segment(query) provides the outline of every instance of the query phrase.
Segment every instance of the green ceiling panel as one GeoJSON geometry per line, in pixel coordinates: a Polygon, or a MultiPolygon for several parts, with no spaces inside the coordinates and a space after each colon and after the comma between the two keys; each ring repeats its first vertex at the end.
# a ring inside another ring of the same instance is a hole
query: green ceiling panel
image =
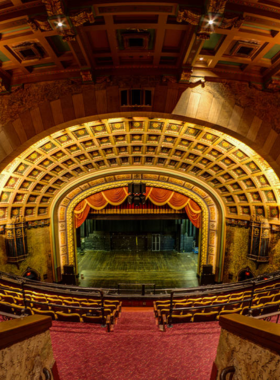
{"type": "Polygon", "coordinates": [[[210,39],[205,41],[202,49],[205,49],[214,50],[218,44],[223,35],[221,34],[213,33],[215,34],[211,34],[210,39]]]}
{"type": "Polygon", "coordinates": [[[262,58],[271,59],[280,51],[280,46],[279,44],[275,44],[268,52],[269,53],[265,53],[267,54],[262,58]]]}
{"type": "Polygon", "coordinates": [[[62,37],[58,35],[56,36],[54,36],[50,37],[50,38],[52,42],[55,46],[57,51],[62,54],[68,51],[70,51],[70,48],[68,43],[63,41],[62,37]]]}
{"type": "Polygon", "coordinates": [[[218,64],[228,65],[235,66],[241,66],[242,64],[237,62],[223,61],[218,61],[218,64]]]}
{"type": "Polygon", "coordinates": [[[5,54],[0,51],[0,61],[2,62],[6,62],[11,60],[7,57],[6,56],[5,54]]]}

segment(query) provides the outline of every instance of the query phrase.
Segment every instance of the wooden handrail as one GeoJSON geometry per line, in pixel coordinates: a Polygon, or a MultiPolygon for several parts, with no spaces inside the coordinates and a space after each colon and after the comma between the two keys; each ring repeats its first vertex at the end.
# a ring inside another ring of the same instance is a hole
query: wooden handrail
{"type": "Polygon", "coordinates": [[[51,317],[35,315],[15,319],[0,323],[0,350],[27,339],[44,332],[48,330],[52,325],[52,321],[51,317]]]}
{"type": "Polygon", "coordinates": [[[220,317],[219,322],[220,326],[231,333],[240,337],[246,339],[267,349],[272,350],[280,354],[280,326],[276,324],[267,322],[253,318],[244,316],[237,314],[232,314],[220,317]]]}

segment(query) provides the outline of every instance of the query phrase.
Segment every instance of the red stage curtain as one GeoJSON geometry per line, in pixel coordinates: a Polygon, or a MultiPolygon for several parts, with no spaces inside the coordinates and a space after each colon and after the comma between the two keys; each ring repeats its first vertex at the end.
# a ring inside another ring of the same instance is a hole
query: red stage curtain
{"type": "Polygon", "coordinates": [[[82,201],[76,206],[74,211],[75,219],[75,224],[76,228],[80,227],[86,219],[91,208],[98,210],[100,210],[107,206],[108,203],[113,204],[111,205],[117,206],[124,202],[124,201],[128,195],[127,188],[122,188],[112,189],[97,193],[90,196],[82,201]]]}
{"type": "Polygon", "coordinates": [[[182,194],[178,193],[175,192],[169,202],[168,201],[169,206],[176,210],[178,210],[184,208],[187,204],[189,200],[190,199],[186,196],[182,194]]]}
{"type": "Polygon", "coordinates": [[[103,192],[102,193],[107,202],[115,206],[122,204],[128,195],[127,191],[127,187],[122,187],[124,188],[118,188],[107,190],[103,192]]]}
{"type": "Polygon", "coordinates": [[[200,228],[201,226],[201,209],[199,205],[194,201],[191,199],[189,199],[189,201],[185,208],[187,214],[190,220],[193,224],[195,227],[200,228]]]}
{"type": "Polygon", "coordinates": [[[146,198],[148,198],[155,204],[159,206],[163,205],[169,201],[174,193],[171,191],[166,189],[158,188],[153,188],[147,187],[146,190],[146,198]]]}
{"type": "Polygon", "coordinates": [[[97,210],[103,209],[108,203],[108,202],[104,197],[102,192],[94,194],[90,196],[86,199],[86,200],[90,206],[91,207],[97,210]]]}
{"type": "Polygon", "coordinates": [[[87,217],[90,210],[90,207],[86,200],[83,200],[76,206],[74,211],[75,219],[75,227],[77,228],[81,226],[83,224],[87,217]]]}
{"type": "MultiPolygon", "coordinates": [[[[161,207],[167,203],[172,209],[179,210],[184,208],[189,218],[196,228],[201,228],[201,208],[197,203],[188,197],[179,193],[173,192],[167,189],[146,187],[146,198],[156,205],[161,207]]],[[[100,210],[107,206],[108,203],[114,206],[120,206],[128,196],[127,187],[122,187],[108,190],[98,193],[92,195],[82,201],[76,206],[74,211],[76,228],[80,227],[86,219],[90,210],[90,207],[95,209],[100,210]]],[[[130,206],[134,209],[134,204],[130,206]]]]}

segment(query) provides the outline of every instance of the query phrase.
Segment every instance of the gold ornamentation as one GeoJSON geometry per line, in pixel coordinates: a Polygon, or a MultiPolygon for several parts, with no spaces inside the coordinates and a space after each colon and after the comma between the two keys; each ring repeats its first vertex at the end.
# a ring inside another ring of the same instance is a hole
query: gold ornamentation
{"type": "MultiPolygon", "coordinates": [[[[94,189],[90,189],[78,195],[69,205],[67,209],[66,215],[67,225],[67,233],[68,263],[71,265],[75,265],[74,235],[74,222],[73,217],[74,213],[74,209],[78,203],[87,197],[98,192],[118,187],[126,186],[128,184],[125,182],[120,182],[117,182],[100,186],[96,186],[94,189]]],[[[165,183],[161,183],[160,186],[164,188],[169,190],[178,192],[183,194],[191,198],[198,203],[202,210],[202,228],[201,251],[201,258],[199,271],[200,273],[202,269],[202,265],[207,263],[208,234],[209,226],[209,212],[207,207],[200,197],[184,188],[178,187],[178,186],[165,183]]],[[[160,183],[152,181],[146,183],[147,186],[154,187],[152,186],[158,187],[160,183]]]]}
{"type": "Polygon", "coordinates": [[[49,17],[51,17],[57,15],[63,15],[64,13],[64,6],[61,0],[42,0],[42,3],[45,4],[46,10],[49,17]]]}
{"type": "Polygon", "coordinates": [[[186,9],[182,11],[179,10],[178,13],[177,18],[177,22],[181,22],[183,21],[187,22],[192,25],[198,25],[201,17],[201,14],[198,14],[186,9]]]}
{"type": "Polygon", "coordinates": [[[94,16],[92,11],[89,11],[83,10],[79,12],[70,16],[70,19],[73,25],[73,26],[77,27],[82,25],[86,23],[87,22],[94,23],[95,21],[94,16]]]}

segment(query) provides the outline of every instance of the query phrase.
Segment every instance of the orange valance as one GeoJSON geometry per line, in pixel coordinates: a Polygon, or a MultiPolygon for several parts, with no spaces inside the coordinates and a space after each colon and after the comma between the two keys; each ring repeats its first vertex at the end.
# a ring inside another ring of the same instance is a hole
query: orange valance
{"type": "MultiPolygon", "coordinates": [[[[167,203],[172,209],[179,210],[184,208],[189,218],[196,228],[201,228],[201,208],[197,203],[185,195],[165,189],[150,187],[146,187],[146,199],[150,199],[151,202],[158,206],[162,206],[167,203]]],[[[127,187],[120,188],[116,188],[104,191],[90,196],[82,201],[76,206],[74,211],[76,228],[80,227],[86,219],[91,208],[96,210],[100,210],[107,206],[108,203],[114,206],[118,206],[124,202],[128,195],[127,187]]]]}

